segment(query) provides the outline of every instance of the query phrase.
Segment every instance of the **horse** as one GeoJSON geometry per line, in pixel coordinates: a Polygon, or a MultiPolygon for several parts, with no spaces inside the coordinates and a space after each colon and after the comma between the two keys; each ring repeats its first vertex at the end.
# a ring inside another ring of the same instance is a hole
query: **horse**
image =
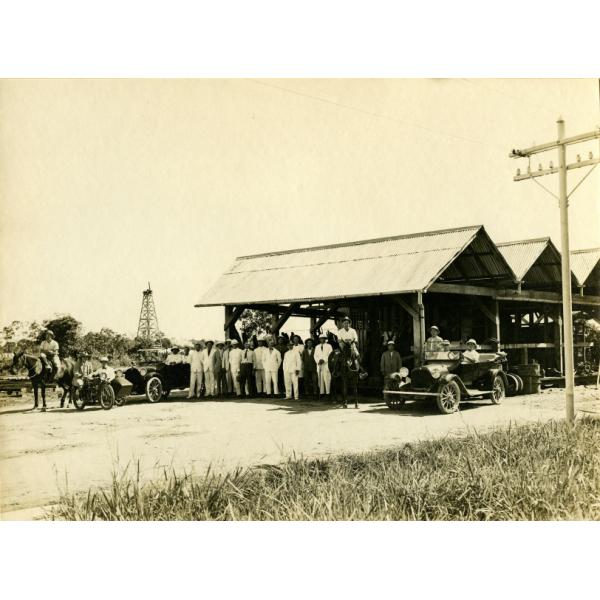
{"type": "MultiPolygon", "coordinates": [[[[52,375],[48,374],[40,358],[23,352],[18,352],[14,354],[11,371],[15,374],[20,370],[24,368],[28,369],[28,376],[31,382],[34,393],[34,403],[33,410],[38,409],[38,389],[41,388],[42,402],[42,411],[46,411],[46,401],[45,394],[46,386],[52,382],[52,375]]],[[[57,385],[62,388],[63,392],[60,400],[60,407],[63,408],[66,395],[69,394],[67,406],[71,404],[75,385],[77,370],[77,362],[70,358],[60,359],[60,368],[57,374],[56,381],[57,385]]]]}
{"type": "Polygon", "coordinates": [[[336,389],[336,393],[339,394],[339,387],[341,384],[342,404],[343,408],[347,408],[347,397],[349,389],[354,397],[354,408],[358,409],[358,381],[366,375],[366,372],[362,369],[360,365],[358,352],[354,346],[340,341],[339,348],[339,353],[333,353],[331,369],[332,381],[336,389]]]}

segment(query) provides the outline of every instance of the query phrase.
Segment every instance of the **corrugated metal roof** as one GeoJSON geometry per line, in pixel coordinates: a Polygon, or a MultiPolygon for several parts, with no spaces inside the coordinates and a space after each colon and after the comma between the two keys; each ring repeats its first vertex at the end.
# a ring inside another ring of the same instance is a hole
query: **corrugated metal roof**
{"type": "Polygon", "coordinates": [[[425,289],[438,278],[459,255],[473,244],[468,256],[461,257],[463,274],[466,268],[475,279],[484,277],[487,269],[492,275],[512,279],[514,275],[481,225],[447,230],[406,235],[242,257],[237,258],[234,263],[204,295],[196,306],[226,305],[275,302],[280,303],[410,292],[425,289]],[[486,249],[484,255],[475,259],[478,244],[486,249]]]}
{"type": "Polygon", "coordinates": [[[591,287],[598,287],[598,272],[600,269],[600,248],[592,248],[588,249],[584,249],[571,252],[571,270],[575,275],[580,285],[585,285],[591,287]]]}
{"type": "Polygon", "coordinates": [[[498,248],[512,269],[519,280],[523,281],[531,268],[551,242],[550,237],[543,238],[506,242],[497,244],[498,248]]]}

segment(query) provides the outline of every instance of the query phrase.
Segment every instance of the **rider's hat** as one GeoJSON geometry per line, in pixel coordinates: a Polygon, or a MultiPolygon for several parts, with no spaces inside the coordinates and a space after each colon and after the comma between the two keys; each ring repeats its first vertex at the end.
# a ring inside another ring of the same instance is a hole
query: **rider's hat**
{"type": "Polygon", "coordinates": [[[108,357],[104,356],[103,356],[99,358],[99,361],[102,362],[107,362],[109,361],[108,357]]]}
{"type": "Polygon", "coordinates": [[[466,342],[467,346],[468,344],[472,344],[476,346],[477,346],[477,343],[475,339],[471,338],[466,342]]]}
{"type": "Polygon", "coordinates": [[[430,327],[430,331],[435,329],[439,334],[440,331],[439,327],[436,326],[436,325],[434,325],[430,327]]]}
{"type": "Polygon", "coordinates": [[[54,338],[55,336],[55,335],[52,330],[48,329],[45,332],[46,335],[49,335],[54,338]]]}

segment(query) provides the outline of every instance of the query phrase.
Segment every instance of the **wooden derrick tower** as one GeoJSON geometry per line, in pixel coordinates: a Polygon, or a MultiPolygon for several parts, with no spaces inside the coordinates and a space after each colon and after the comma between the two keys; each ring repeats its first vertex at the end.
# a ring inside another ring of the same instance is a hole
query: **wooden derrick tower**
{"type": "Polygon", "coordinates": [[[159,329],[158,321],[152,291],[149,282],[148,289],[143,291],[143,296],[137,333],[137,337],[142,339],[149,345],[154,345],[160,341],[161,333],[159,329]]]}

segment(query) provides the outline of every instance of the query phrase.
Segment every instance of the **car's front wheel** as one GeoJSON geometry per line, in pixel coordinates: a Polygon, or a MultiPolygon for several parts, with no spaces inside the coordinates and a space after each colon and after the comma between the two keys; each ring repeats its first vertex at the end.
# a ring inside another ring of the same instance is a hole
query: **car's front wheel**
{"type": "Polygon", "coordinates": [[[457,411],[460,403],[461,395],[460,389],[457,383],[453,381],[449,381],[441,384],[439,388],[436,400],[438,408],[442,414],[451,414],[457,411]]]}
{"type": "Polygon", "coordinates": [[[146,383],[146,396],[149,402],[154,403],[160,401],[163,396],[163,386],[160,378],[156,376],[151,376],[146,383]]]}
{"type": "Polygon", "coordinates": [[[500,375],[496,375],[493,381],[491,399],[494,404],[500,404],[504,398],[506,394],[506,389],[505,384],[503,379],[500,375]]]}

